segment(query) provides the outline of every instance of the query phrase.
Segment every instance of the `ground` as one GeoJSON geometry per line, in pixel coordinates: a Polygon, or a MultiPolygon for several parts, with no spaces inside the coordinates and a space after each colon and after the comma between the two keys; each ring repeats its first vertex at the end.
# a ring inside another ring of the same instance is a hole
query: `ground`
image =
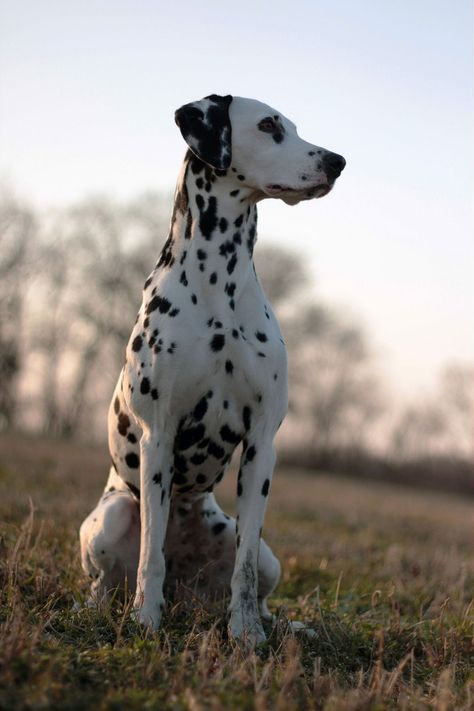
{"type": "MultiPolygon", "coordinates": [[[[127,607],[115,601],[107,609],[72,611],[73,601],[83,598],[87,585],[79,565],[78,526],[98,497],[105,480],[108,463],[105,448],[5,435],[0,436],[1,597],[0,614],[0,709],[187,709],[194,711],[213,709],[328,709],[334,711],[362,709],[474,709],[474,600],[473,501],[466,498],[288,469],[276,471],[264,533],[282,562],[284,576],[270,604],[280,620],[276,629],[267,628],[268,642],[251,655],[227,640],[224,601],[203,605],[188,591],[170,605],[161,632],[147,637],[129,617],[127,607]],[[312,640],[294,638],[285,625],[287,617],[309,621],[318,634],[312,640]]],[[[232,510],[235,480],[229,475],[217,492],[226,509],[232,510]]]]}

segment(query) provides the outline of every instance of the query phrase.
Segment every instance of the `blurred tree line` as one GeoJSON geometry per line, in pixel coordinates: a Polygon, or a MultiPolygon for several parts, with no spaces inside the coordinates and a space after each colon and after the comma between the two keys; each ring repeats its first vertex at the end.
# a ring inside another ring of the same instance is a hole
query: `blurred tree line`
{"type": "MultiPolygon", "coordinates": [[[[103,198],[90,199],[73,207],[45,214],[37,212],[4,190],[0,195],[0,427],[31,429],[55,436],[99,439],[105,436],[106,411],[124,356],[124,350],[140,303],[142,286],[154,263],[168,233],[170,197],[149,192],[126,204],[103,198]]],[[[367,453],[373,452],[375,441],[380,452],[381,437],[376,435],[390,410],[387,396],[376,370],[367,335],[356,322],[316,298],[308,298],[309,276],[301,256],[275,245],[258,243],[255,255],[257,272],[280,321],[290,355],[290,411],[280,444],[290,458],[327,467],[336,461],[366,461],[367,453]]],[[[430,400],[412,403],[383,428],[384,458],[403,466],[408,462],[437,459],[466,460],[473,455],[474,369],[461,365],[451,365],[440,377],[439,389],[430,400]]]]}

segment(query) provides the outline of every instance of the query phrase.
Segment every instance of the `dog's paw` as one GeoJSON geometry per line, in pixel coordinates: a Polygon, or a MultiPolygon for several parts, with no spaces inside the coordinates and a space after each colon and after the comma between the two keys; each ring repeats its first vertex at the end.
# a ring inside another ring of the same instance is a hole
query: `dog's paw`
{"type": "Polygon", "coordinates": [[[316,631],[311,627],[300,621],[287,621],[291,631],[296,634],[300,634],[304,636],[308,639],[314,639],[317,635],[316,631]]]}
{"type": "Polygon", "coordinates": [[[266,641],[266,636],[263,627],[259,618],[257,617],[246,615],[240,610],[232,611],[228,627],[229,636],[242,645],[249,648],[253,648],[266,641]]]}
{"type": "Polygon", "coordinates": [[[98,609],[105,600],[99,600],[97,596],[90,595],[86,600],[81,601],[75,599],[71,609],[71,611],[75,613],[85,609],[98,609]]]}
{"type": "Polygon", "coordinates": [[[135,599],[134,607],[132,611],[132,618],[141,626],[148,630],[153,630],[155,631],[159,629],[164,608],[164,603],[156,602],[158,603],[149,604],[145,601],[143,604],[135,599]]]}

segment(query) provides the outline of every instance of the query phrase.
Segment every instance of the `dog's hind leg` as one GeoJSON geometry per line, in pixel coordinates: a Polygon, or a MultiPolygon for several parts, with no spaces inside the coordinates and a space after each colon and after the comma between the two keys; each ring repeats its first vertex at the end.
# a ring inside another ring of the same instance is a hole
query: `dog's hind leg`
{"type": "Polygon", "coordinates": [[[83,569],[92,580],[90,597],[87,604],[97,604],[105,600],[108,594],[119,587],[122,591],[126,588],[131,592],[135,592],[140,542],[140,527],[139,504],[129,492],[116,490],[104,494],[95,508],[83,522],[80,529],[81,560],[83,569]]]}

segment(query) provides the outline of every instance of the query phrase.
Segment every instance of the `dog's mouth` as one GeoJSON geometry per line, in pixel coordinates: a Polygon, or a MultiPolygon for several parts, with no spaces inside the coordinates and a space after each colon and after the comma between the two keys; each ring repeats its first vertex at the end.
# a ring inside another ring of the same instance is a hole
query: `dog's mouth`
{"type": "Polygon", "coordinates": [[[274,197],[280,197],[284,198],[298,195],[303,199],[320,198],[328,194],[332,188],[332,184],[324,183],[308,188],[298,188],[277,184],[268,184],[265,189],[267,195],[274,197]]]}

